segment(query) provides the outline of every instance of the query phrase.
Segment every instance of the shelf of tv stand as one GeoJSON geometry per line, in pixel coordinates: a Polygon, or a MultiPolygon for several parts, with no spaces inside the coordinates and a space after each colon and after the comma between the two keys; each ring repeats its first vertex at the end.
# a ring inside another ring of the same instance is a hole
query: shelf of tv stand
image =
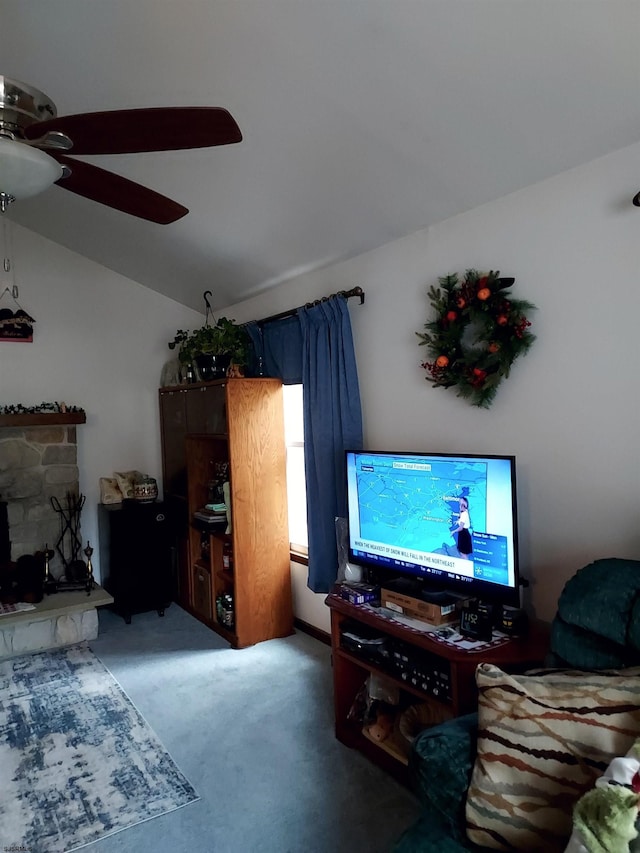
{"type": "Polygon", "coordinates": [[[405,763],[364,734],[361,722],[348,719],[349,712],[360,689],[371,673],[384,676],[399,688],[405,704],[411,704],[415,701],[429,703],[433,708],[452,716],[459,716],[477,709],[477,695],[475,683],[475,670],[479,663],[493,663],[506,671],[517,672],[542,664],[548,649],[548,628],[540,624],[533,624],[525,637],[510,639],[500,645],[479,644],[477,649],[467,650],[443,643],[430,637],[429,633],[408,627],[367,605],[355,605],[343,600],[335,590],[325,600],[331,611],[331,630],[334,694],[335,730],[336,737],[347,746],[357,749],[404,783],[408,783],[408,772],[405,763]],[[451,696],[438,698],[403,680],[398,673],[385,667],[384,661],[372,661],[350,649],[342,648],[341,634],[345,626],[357,624],[365,626],[380,635],[404,643],[412,654],[425,661],[436,661],[449,673],[451,696]]]}
{"type": "MultiPolygon", "coordinates": [[[[382,676],[398,683],[403,691],[423,701],[425,698],[425,693],[421,689],[406,682],[402,682],[382,666],[378,665],[344,649],[340,648],[340,655],[345,661],[349,661],[359,667],[365,667],[369,673],[373,673],[382,676]]],[[[441,700],[429,695],[429,702],[433,703],[437,706],[448,710],[452,704],[447,700],[441,700]]]]}

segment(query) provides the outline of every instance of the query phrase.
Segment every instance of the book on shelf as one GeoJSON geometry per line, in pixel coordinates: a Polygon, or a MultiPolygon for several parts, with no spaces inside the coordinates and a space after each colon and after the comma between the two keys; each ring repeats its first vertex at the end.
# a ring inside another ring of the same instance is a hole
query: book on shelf
{"type": "Polygon", "coordinates": [[[193,514],[193,518],[202,522],[215,524],[216,523],[226,523],[227,520],[225,511],[221,512],[213,511],[202,508],[197,510],[193,514]]]}
{"type": "Polygon", "coordinates": [[[204,510],[216,513],[226,513],[227,508],[225,503],[208,503],[204,505],[204,510]]]}

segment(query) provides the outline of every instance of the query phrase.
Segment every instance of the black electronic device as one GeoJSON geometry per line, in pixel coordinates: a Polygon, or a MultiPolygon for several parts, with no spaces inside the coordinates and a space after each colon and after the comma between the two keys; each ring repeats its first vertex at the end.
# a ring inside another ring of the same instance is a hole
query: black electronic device
{"type": "Polygon", "coordinates": [[[385,585],[390,578],[404,577],[416,580],[423,590],[453,592],[497,604],[520,605],[517,530],[515,457],[509,456],[377,451],[347,451],[345,455],[349,533],[349,562],[373,572],[373,582],[385,585]]]}
{"type": "Polygon", "coordinates": [[[379,660],[384,657],[385,653],[386,638],[383,636],[363,636],[362,632],[348,631],[342,631],[341,638],[342,647],[349,651],[356,652],[370,660],[379,660]]]}
{"type": "Polygon", "coordinates": [[[490,641],[492,637],[493,622],[494,620],[492,609],[484,606],[479,602],[471,600],[463,602],[460,611],[460,633],[467,638],[480,641],[490,641]]]}
{"type": "Polygon", "coordinates": [[[507,634],[516,636],[525,634],[528,629],[528,618],[526,612],[521,608],[514,608],[505,606],[502,610],[501,619],[498,627],[503,632],[507,634]]]}
{"type": "Polygon", "coordinates": [[[444,702],[452,702],[451,670],[448,661],[427,651],[419,650],[410,644],[398,639],[378,634],[375,630],[363,625],[346,623],[341,630],[341,646],[345,651],[374,664],[403,682],[444,702]]]}
{"type": "Polygon", "coordinates": [[[419,650],[409,644],[397,639],[390,639],[389,644],[389,669],[400,680],[442,701],[450,702],[452,698],[451,675],[449,662],[437,656],[425,651],[419,650]]]}
{"type": "Polygon", "coordinates": [[[345,622],[341,629],[341,645],[344,649],[368,660],[379,663],[388,658],[387,643],[387,637],[374,629],[356,622],[345,622]]]}

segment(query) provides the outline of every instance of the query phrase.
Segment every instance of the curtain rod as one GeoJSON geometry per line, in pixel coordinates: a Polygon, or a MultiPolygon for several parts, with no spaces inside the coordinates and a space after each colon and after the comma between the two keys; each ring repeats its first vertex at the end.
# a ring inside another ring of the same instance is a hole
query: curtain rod
{"type": "Polygon", "coordinates": [[[295,316],[301,308],[308,308],[322,303],[335,296],[342,296],[347,299],[354,297],[359,297],[361,306],[365,300],[365,293],[361,287],[357,286],[349,290],[341,291],[326,297],[307,303],[303,306],[266,317],[256,321],[258,325],[263,325],[270,322],[295,316]]]}

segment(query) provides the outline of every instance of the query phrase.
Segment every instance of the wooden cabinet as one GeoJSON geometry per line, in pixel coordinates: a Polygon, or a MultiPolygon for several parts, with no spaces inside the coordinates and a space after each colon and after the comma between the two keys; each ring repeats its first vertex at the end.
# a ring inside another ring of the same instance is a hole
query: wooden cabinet
{"type": "Polygon", "coordinates": [[[165,498],[185,507],[186,518],[179,526],[186,545],[179,577],[178,603],[227,639],[236,648],[292,633],[292,620],[282,387],[279,380],[234,378],[173,389],[160,389],[165,498]],[[208,524],[194,518],[194,513],[205,506],[209,498],[209,486],[219,462],[228,463],[231,505],[231,531],[226,533],[226,524],[208,524]],[[233,624],[219,615],[215,600],[229,595],[233,603],[233,624]],[[223,569],[223,549],[226,541],[232,546],[233,571],[223,569]],[[177,493],[170,492],[174,484],[179,488],[177,493]]]}
{"type": "Polygon", "coordinates": [[[226,381],[210,383],[198,383],[194,385],[160,389],[159,396],[163,465],[163,481],[165,495],[187,499],[187,485],[186,436],[190,434],[227,434],[226,415],[226,381]]]}
{"type": "Polygon", "coordinates": [[[193,610],[206,621],[211,621],[213,617],[212,600],[212,586],[211,575],[209,567],[201,562],[195,562],[193,569],[193,610]]]}
{"type": "Polygon", "coordinates": [[[191,606],[194,587],[189,557],[188,525],[189,521],[187,473],[186,438],[188,434],[226,434],[225,382],[199,383],[187,386],[160,388],[159,395],[162,453],[163,491],[168,514],[174,526],[176,550],[176,564],[172,594],[173,599],[186,608],[191,606]]]}
{"type": "Polygon", "coordinates": [[[224,434],[227,430],[226,419],[226,384],[201,384],[196,388],[190,389],[186,395],[186,420],[188,433],[224,434]]]}
{"type": "Polygon", "coordinates": [[[399,690],[398,716],[412,705],[428,705],[434,722],[474,711],[477,707],[475,672],[478,663],[492,663],[507,671],[519,671],[542,664],[548,648],[548,632],[544,627],[534,626],[527,637],[508,640],[500,645],[488,645],[477,651],[467,651],[434,639],[426,632],[409,628],[392,619],[386,618],[379,610],[366,605],[352,605],[334,592],[325,599],[331,610],[331,632],[334,692],[335,734],[340,741],[351,747],[356,748],[404,782],[408,782],[407,761],[409,741],[398,734],[398,719],[390,739],[377,744],[367,737],[361,721],[350,713],[359,692],[371,674],[383,676],[399,690]]]}
{"type": "Polygon", "coordinates": [[[186,407],[187,390],[182,388],[161,390],[159,399],[160,411],[161,434],[163,457],[163,481],[165,497],[178,497],[186,499],[187,492],[186,469],[185,439],[187,432],[186,407]]]}

